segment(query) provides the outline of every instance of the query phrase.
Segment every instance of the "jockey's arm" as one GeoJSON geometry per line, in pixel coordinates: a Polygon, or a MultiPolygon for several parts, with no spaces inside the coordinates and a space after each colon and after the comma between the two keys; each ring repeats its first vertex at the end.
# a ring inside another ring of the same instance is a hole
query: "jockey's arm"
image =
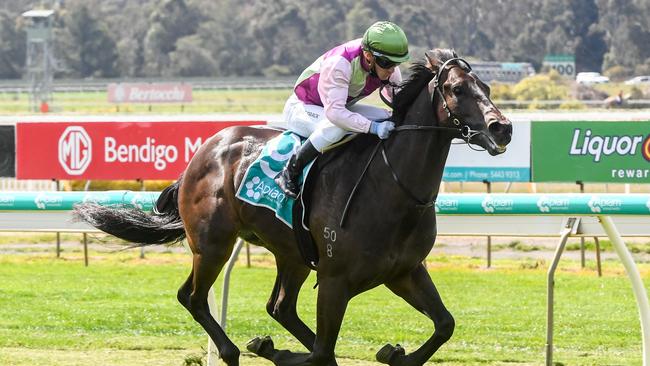
{"type": "Polygon", "coordinates": [[[352,67],[349,61],[341,57],[331,57],[323,61],[320,72],[320,77],[318,83],[318,90],[324,109],[326,118],[335,125],[349,131],[361,133],[367,133],[370,127],[371,121],[360,114],[352,112],[346,108],[349,87],[352,74],[352,67]]]}

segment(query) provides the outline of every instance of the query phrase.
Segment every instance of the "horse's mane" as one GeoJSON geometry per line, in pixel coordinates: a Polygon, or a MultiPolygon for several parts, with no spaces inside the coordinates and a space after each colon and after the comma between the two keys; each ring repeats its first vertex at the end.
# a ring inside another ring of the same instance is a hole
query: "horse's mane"
{"type": "MultiPolygon", "coordinates": [[[[410,74],[409,78],[400,85],[401,89],[395,96],[393,102],[393,114],[392,119],[400,125],[403,121],[407,111],[425,86],[433,79],[434,75],[433,71],[428,67],[426,62],[419,62],[415,63],[409,68],[410,74]]],[[[448,60],[457,56],[456,52],[452,49],[434,49],[427,53],[431,59],[443,63],[448,60]]]]}

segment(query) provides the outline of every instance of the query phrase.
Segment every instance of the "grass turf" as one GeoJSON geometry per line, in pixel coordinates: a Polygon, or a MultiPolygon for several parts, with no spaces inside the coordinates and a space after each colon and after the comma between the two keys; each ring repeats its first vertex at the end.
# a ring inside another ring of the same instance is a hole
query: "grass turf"
{"type": "MultiPolygon", "coordinates": [[[[176,290],[190,271],[188,255],[173,253],[149,253],[143,261],[133,252],[114,253],[92,253],[91,266],[84,268],[80,253],[68,253],[61,259],[38,255],[22,256],[0,255],[0,364],[22,366],[37,363],[52,365],[82,365],[99,362],[104,365],[198,365],[205,353],[206,335],[175,300],[176,290]]],[[[496,261],[495,269],[485,270],[480,259],[442,256],[429,258],[430,273],[457,323],[455,335],[433,356],[433,362],[449,365],[538,365],[543,363],[545,335],[545,287],[546,265],[532,265],[526,261],[496,261]]],[[[604,262],[604,278],[597,278],[592,271],[579,269],[579,263],[563,261],[556,279],[555,361],[568,365],[628,365],[641,363],[641,337],[635,301],[622,267],[614,262],[604,262]]],[[[433,330],[431,322],[381,286],[359,296],[350,303],[337,345],[337,355],[343,358],[341,365],[370,365],[376,351],[387,342],[403,344],[408,353],[424,342],[433,330]]],[[[243,351],[246,341],[254,336],[271,334],[278,348],[302,350],[301,346],[265,313],[265,303],[272,287],[275,273],[267,256],[255,256],[253,269],[240,265],[233,272],[228,317],[228,334],[243,351]]],[[[314,327],[316,291],[311,289],[315,281],[313,274],[305,284],[299,303],[299,313],[309,326],[314,327]]],[[[265,361],[245,355],[242,365],[266,365],[265,361]]],[[[649,265],[641,264],[643,278],[648,278],[649,265]]]]}

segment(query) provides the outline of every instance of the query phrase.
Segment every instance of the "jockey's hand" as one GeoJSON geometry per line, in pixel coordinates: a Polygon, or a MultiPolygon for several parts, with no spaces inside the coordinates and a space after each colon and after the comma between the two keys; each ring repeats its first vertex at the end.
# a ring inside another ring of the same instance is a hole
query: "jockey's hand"
{"type": "Polygon", "coordinates": [[[384,121],[380,122],[372,121],[370,126],[369,133],[377,135],[381,139],[387,139],[390,135],[390,134],[395,128],[395,124],[391,121],[384,121]]]}

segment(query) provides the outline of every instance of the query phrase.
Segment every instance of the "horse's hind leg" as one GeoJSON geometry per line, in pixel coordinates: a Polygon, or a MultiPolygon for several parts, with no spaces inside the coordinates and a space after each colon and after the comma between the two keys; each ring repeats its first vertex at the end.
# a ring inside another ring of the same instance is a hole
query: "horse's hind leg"
{"type": "Polygon", "coordinates": [[[178,300],[187,308],[186,304],[189,304],[188,310],[196,321],[203,327],[215,344],[219,352],[219,357],[229,366],[238,366],[240,351],[227,336],[223,330],[210,313],[208,303],[208,294],[219,273],[231,254],[235,240],[235,235],[228,235],[217,241],[201,241],[196,245],[193,237],[188,236],[193,252],[193,272],[183,286],[179,289],[178,300]],[[191,282],[192,290],[187,303],[183,300],[191,282]]]}
{"type": "Polygon", "coordinates": [[[420,264],[416,269],[402,277],[390,282],[385,285],[397,295],[401,297],[416,309],[434,321],[435,330],[433,334],[419,349],[405,356],[402,347],[385,346],[378,352],[377,357],[378,361],[394,366],[421,366],[452,336],[455,325],[453,317],[445,307],[437,290],[424,266],[420,264]]]}
{"type": "Polygon", "coordinates": [[[192,292],[193,284],[193,270],[183,284],[179,289],[177,293],[177,299],[181,305],[190,311],[190,296],[192,292]]]}
{"type": "Polygon", "coordinates": [[[286,329],[302,343],[309,351],[313,350],[315,334],[298,316],[296,308],[297,300],[300,290],[310,271],[305,265],[288,264],[279,257],[277,260],[277,275],[272,294],[267,304],[267,312],[286,329]]]}

